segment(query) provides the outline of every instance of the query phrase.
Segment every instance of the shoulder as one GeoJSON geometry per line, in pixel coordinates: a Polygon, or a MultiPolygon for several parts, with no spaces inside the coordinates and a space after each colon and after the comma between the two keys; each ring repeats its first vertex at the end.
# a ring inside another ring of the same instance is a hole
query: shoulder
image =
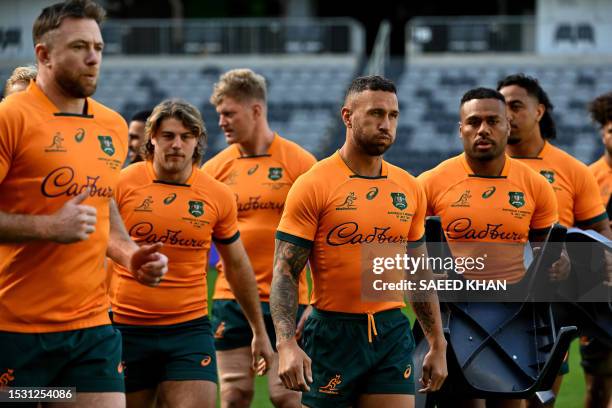
{"type": "Polygon", "coordinates": [[[233,160],[237,158],[236,148],[234,145],[230,145],[209,159],[203,164],[201,168],[205,171],[210,173],[214,173],[215,169],[221,168],[228,163],[232,162],[233,160]]]}
{"type": "Polygon", "coordinates": [[[277,135],[281,149],[282,150],[291,155],[298,155],[316,162],[316,158],[308,151],[296,143],[277,134],[277,135]]]}
{"type": "Polygon", "coordinates": [[[457,178],[457,176],[466,173],[462,167],[458,156],[446,160],[440,163],[435,167],[420,174],[417,179],[422,183],[428,183],[433,180],[444,179],[446,180],[445,185],[451,180],[457,178]]]}
{"type": "Polygon", "coordinates": [[[95,118],[97,122],[106,127],[111,128],[127,131],[128,126],[126,121],[120,114],[106,106],[98,102],[93,99],[89,98],[88,100],[92,105],[92,110],[95,118]]]}

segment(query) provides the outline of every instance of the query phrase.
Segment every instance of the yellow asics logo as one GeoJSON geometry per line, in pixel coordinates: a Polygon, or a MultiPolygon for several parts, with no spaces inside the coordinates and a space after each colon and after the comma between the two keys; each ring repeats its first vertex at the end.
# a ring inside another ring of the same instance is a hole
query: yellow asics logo
{"type": "Polygon", "coordinates": [[[223,334],[225,329],[225,322],[221,322],[219,326],[217,328],[213,337],[218,339],[223,338],[223,334]]]}
{"type": "Polygon", "coordinates": [[[330,380],[327,385],[319,388],[319,392],[323,393],[332,394],[338,394],[338,390],[337,390],[336,386],[342,383],[341,377],[340,373],[336,375],[331,379],[330,380]]]}
{"type": "Polygon", "coordinates": [[[403,375],[405,379],[408,379],[410,377],[412,368],[411,369],[411,365],[408,365],[403,375]]]}
{"type": "Polygon", "coordinates": [[[206,356],[203,360],[202,358],[201,365],[202,367],[206,367],[207,366],[211,363],[212,359],[210,356],[206,356]]]}

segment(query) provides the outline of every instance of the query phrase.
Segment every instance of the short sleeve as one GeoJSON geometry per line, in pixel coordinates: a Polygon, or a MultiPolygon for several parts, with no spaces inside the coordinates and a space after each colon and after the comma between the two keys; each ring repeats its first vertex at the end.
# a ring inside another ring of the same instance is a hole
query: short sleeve
{"type": "Polygon", "coordinates": [[[597,182],[591,171],[586,167],[580,166],[581,172],[576,179],[576,189],[574,212],[575,225],[586,224],[591,224],[602,220],[606,218],[606,211],[601,201],[601,196],[597,182]]]}
{"type": "Polygon", "coordinates": [[[431,174],[429,171],[422,173],[418,176],[417,180],[422,189],[423,194],[425,199],[425,212],[426,216],[431,216],[436,215],[434,210],[433,199],[433,195],[431,178],[431,174]]]}
{"type": "Polygon", "coordinates": [[[216,223],[213,228],[213,239],[215,243],[229,244],[237,240],[239,236],[237,221],[237,205],[234,196],[231,192],[228,187],[219,183],[221,190],[218,194],[215,195],[217,199],[219,215],[216,223]]]}
{"type": "Polygon", "coordinates": [[[425,218],[427,211],[427,200],[424,189],[419,182],[415,180],[416,196],[417,203],[416,204],[416,209],[412,220],[408,237],[408,241],[417,241],[422,239],[425,233],[425,218]]]}
{"type": "Polygon", "coordinates": [[[558,209],[556,196],[552,187],[544,177],[535,177],[534,192],[534,196],[536,200],[535,205],[534,212],[531,219],[530,228],[532,230],[543,229],[548,228],[558,221],[558,209]]]}
{"type": "Polygon", "coordinates": [[[311,246],[318,228],[319,215],[322,208],[321,187],[316,187],[310,177],[305,176],[298,179],[292,186],[287,196],[283,213],[277,229],[276,238],[302,246],[311,246]]]}
{"type": "Polygon", "coordinates": [[[0,183],[2,183],[11,168],[13,159],[17,149],[17,136],[14,128],[11,124],[9,111],[6,109],[0,109],[0,183]]]}

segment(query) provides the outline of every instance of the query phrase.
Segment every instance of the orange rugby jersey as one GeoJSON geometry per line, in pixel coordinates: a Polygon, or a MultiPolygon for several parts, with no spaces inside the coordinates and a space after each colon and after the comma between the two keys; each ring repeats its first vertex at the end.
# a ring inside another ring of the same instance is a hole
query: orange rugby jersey
{"type": "Polygon", "coordinates": [[[123,266],[112,263],[114,276],[111,297],[114,321],[124,324],[139,325],[163,325],[174,324],[198,318],[207,315],[207,283],[206,279],[208,255],[212,239],[219,243],[230,244],[239,238],[236,220],[236,204],[232,193],[228,188],[194,166],[192,174],[186,184],[175,184],[158,181],[151,161],[132,164],[122,171],[116,197],[120,212],[131,238],[139,244],[163,243],[162,251],[169,259],[169,269],[158,287],[151,287],[140,284],[123,266]]]}
{"type": "MultiPolygon", "coordinates": [[[[259,294],[261,301],[268,302],[272,277],[274,250],[274,234],[282,213],[286,197],[290,187],[300,175],[307,171],[316,161],[315,157],[296,144],[275,134],[273,141],[269,148],[268,154],[255,156],[242,156],[237,144],[231,145],[204,164],[203,169],[216,179],[226,184],[234,193],[238,208],[238,227],[257,280],[259,294]]],[[[224,274],[221,262],[216,265],[219,272],[215,288],[214,299],[235,299],[224,274]]],[[[308,289],[304,271],[300,279],[300,287],[299,304],[308,304],[308,289]]]]}
{"type": "Polygon", "coordinates": [[[418,179],[423,185],[427,199],[427,214],[440,216],[445,235],[455,256],[466,256],[479,257],[486,253],[487,257],[484,261],[485,268],[480,271],[465,272],[465,277],[477,279],[507,279],[511,284],[521,279],[525,272],[523,261],[523,246],[528,240],[529,231],[551,227],[557,221],[557,205],[553,190],[544,179],[525,165],[516,160],[507,157],[501,175],[497,177],[475,176],[466,159],[464,153],[443,162],[436,167],[420,175],[418,179]],[[453,242],[470,243],[482,242],[501,245],[490,245],[483,246],[460,244],[453,247],[453,242]]]}
{"type": "Polygon", "coordinates": [[[600,159],[589,166],[590,170],[594,176],[599,186],[601,200],[604,206],[607,206],[609,200],[612,193],[612,168],[606,163],[605,157],[601,157],[600,159]]]}
{"type": "Polygon", "coordinates": [[[322,310],[352,313],[373,313],[403,306],[404,302],[362,302],[361,295],[362,245],[367,242],[382,243],[396,243],[422,240],[424,233],[424,220],[426,209],[426,200],[423,190],[414,177],[403,170],[383,161],[381,177],[368,178],[355,175],[337,152],[330,157],[316,164],[293,185],[288,195],[284,211],[276,235],[278,239],[294,243],[298,245],[311,247],[310,262],[313,280],[313,305],[322,310]]]}
{"type": "Polygon", "coordinates": [[[559,223],[567,227],[586,225],[606,219],[605,207],[601,204],[599,190],[597,183],[586,165],[570,155],[546,141],[543,148],[536,158],[514,157],[545,177],[552,186],[557,198],[559,217],[559,223]]]}
{"type": "Polygon", "coordinates": [[[120,115],[90,98],[86,99],[86,115],[62,114],[32,81],[26,91],[12,95],[0,104],[0,210],[7,213],[41,215],[54,213],[88,186],[91,194],[83,203],[97,208],[96,231],[85,241],[68,245],[42,241],[13,244],[0,244],[0,330],[16,332],[49,332],[70,330],[109,324],[106,276],[104,263],[109,233],[109,201],[113,196],[121,167],[127,153],[127,125],[120,115]]]}

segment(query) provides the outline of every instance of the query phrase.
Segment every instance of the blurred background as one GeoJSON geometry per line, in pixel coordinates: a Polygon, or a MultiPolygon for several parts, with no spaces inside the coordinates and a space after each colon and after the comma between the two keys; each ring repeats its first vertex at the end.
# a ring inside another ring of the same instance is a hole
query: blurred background
{"type": "MultiPolygon", "coordinates": [[[[450,4],[439,1],[417,2],[386,0],[365,3],[315,0],[237,0],[215,1],[185,0],[102,0],[110,19],[104,24],[105,55],[96,98],[124,115],[127,121],[137,111],[151,107],[167,97],[181,97],[201,108],[210,134],[208,158],[226,145],[217,125],[217,117],[208,99],[219,74],[230,68],[249,67],[267,77],[269,94],[269,118],[273,129],[294,140],[321,158],[335,151],[345,136],[338,114],[346,87],[355,76],[371,73],[385,74],[398,85],[401,114],[396,144],[385,157],[417,175],[460,150],[457,121],[460,96],[469,88],[477,86],[495,87],[497,80],[510,73],[523,72],[537,77],[553,101],[559,137],[555,143],[588,164],[602,153],[596,129],[587,116],[586,104],[597,95],[612,90],[612,2],[605,0],[488,0],[450,4]]],[[[0,5],[0,77],[5,80],[15,66],[34,62],[30,25],[42,8],[54,0],[1,0],[0,5]]]]}

